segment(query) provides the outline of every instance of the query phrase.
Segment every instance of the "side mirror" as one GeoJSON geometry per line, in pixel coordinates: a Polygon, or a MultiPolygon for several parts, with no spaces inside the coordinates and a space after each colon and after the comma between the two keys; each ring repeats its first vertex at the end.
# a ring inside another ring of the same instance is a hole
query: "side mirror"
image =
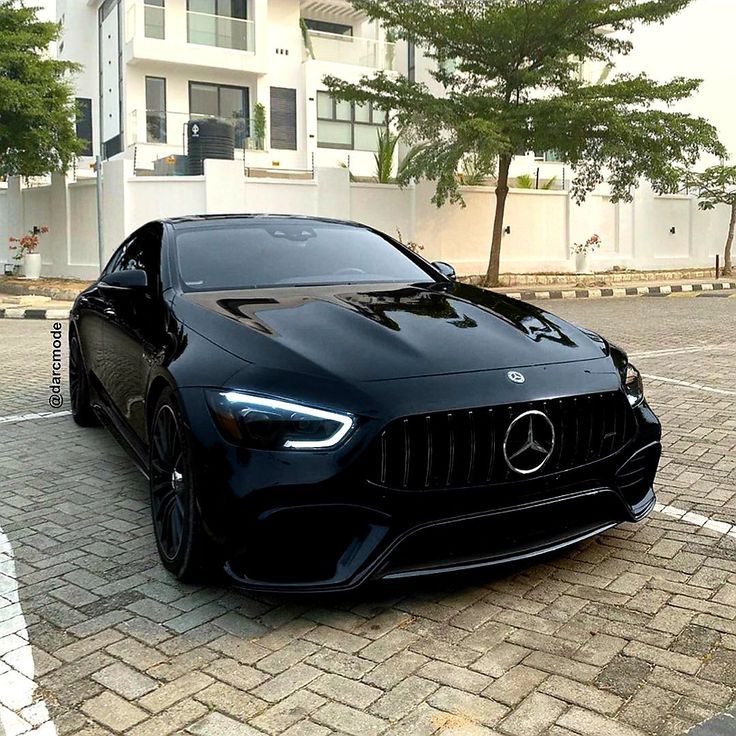
{"type": "Polygon", "coordinates": [[[117,292],[128,291],[141,292],[145,290],[148,285],[146,272],[139,269],[112,272],[99,281],[99,286],[101,290],[111,292],[117,292]]]}
{"type": "Polygon", "coordinates": [[[456,281],[456,273],[454,268],[449,264],[445,262],[441,261],[434,261],[431,265],[445,277],[452,281],[456,281]]]}

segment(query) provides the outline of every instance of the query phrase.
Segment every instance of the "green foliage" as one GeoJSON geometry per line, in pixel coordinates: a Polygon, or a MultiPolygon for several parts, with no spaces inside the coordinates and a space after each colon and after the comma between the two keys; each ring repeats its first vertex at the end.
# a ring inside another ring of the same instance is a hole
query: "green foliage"
{"type": "Polygon", "coordinates": [[[462,170],[460,177],[462,184],[468,186],[481,186],[485,184],[488,177],[494,173],[495,167],[495,160],[482,160],[476,152],[472,152],[463,158],[461,166],[462,170]]]}
{"type": "Polygon", "coordinates": [[[702,172],[683,171],[682,176],[684,185],[690,193],[694,194],[699,199],[699,208],[703,210],[713,210],[719,203],[731,206],[736,204],[736,166],[718,165],[707,168],[702,172]]]}
{"type": "Polygon", "coordinates": [[[263,150],[265,146],[266,130],[266,109],[264,103],[258,103],[254,106],[253,125],[253,130],[257,149],[263,150]]]}
{"type": "Polygon", "coordinates": [[[629,200],[641,177],[648,179],[656,192],[672,191],[679,182],[678,165],[693,165],[703,153],[724,154],[715,129],[705,120],[672,110],[670,106],[689,97],[699,87],[699,80],[679,78],[660,83],[643,75],[600,75],[596,84],[585,84],[579,76],[581,60],[591,60],[604,67],[633,48],[629,37],[635,25],[661,23],[688,5],[692,0],[351,0],[354,7],[388,27],[397,38],[412,41],[436,62],[432,74],[442,91],[435,95],[426,84],[379,72],[352,84],[331,76],[324,79],[332,95],[359,103],[371,102],[391,111],[407,140],[428,143],[401,172],[399,184],[423,177],[435,181],[434,203],[462,202],[457,174],[463,159],[471,153],[485,160],[498,159],[498,192],[489,280],[497,279],[504,206],[508,183],[508,164],[518,150],[556,150],[573,169],[572,196],[579,202],[602,181],[605,170],[613,201],[629,200]]]}
{"type": "Polygon", "coordinates": [[[68,75],[78,67],[74,64],[49,58],[46,52],[48,45],[59,38],[59,25],[37,21],[37,9],[23,5],[19,0],[1,0],[0,5],[0,175],[34,176],[67,169],[74,155],[82,149],[84,144],[76,137],[75,128],[76,107],[68,75]]]}
{"type": "Polygon", "coordinates": [[[534,180],[532,176],[528,174],[522,174],[516,177],[516,188],[523,189],[534,189],[534,180]]]}
{"type": "Polygon", "coordinates": [[[731,276],[733,272],[732,257],[732,248],[736,233],[736,166],[718,165],[708,168],[702,172],[684,171],[682,176],[685,187],[698,198],[700,209],[705,211],[714,209],[719,205],[725,205],[731,208],[731,213],[729,226],[724,248],[723,275],[731,276]]]}
{"type": "Polygon", "coordinates": [[[558,178],[556,175],[550,178],[542,187],[543,190],[551,190],[555,189],[558,178]]]}
{"type": "Polygon", "coordinates": [[[377,150],[374,156],[376,167],[376,178],[379,183],[390,183],[393,181],[392,174],[394,154],[399,141],[399,134],[392,133],[388,127],[378,130],[377,136],[377,150]]]}
{"type": "Polygon", "coordinates": [[[310,34],[304,18],[300,18],[300,27],[302,35],[303,42],[306,50],[310,58],[314,60],[316,58],[310,34]]]}

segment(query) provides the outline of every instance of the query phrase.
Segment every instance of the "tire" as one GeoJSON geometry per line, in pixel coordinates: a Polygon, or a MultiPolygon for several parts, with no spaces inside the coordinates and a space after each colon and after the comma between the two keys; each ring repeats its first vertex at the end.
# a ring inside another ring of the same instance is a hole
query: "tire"
{"type": "Polygon", "coordinates": [[[152,518],[158,552],[164,567],[178,579],[187,582],[197,582],[211,579],[216,568],[216,558],[213,547],[204,530],[196,502],[195,484],[188,433],[182,413],[172,390],[168,388],[163,391],[156,404],[150,429],[149,442],[149,481],[152,518]]]}
{"type": "Polygon", "coordinates": [[[83,427],[98,426],[100,422],[95,414],[90,402],[89,383],[77,334],[73,332],[70,338],[69,349],[69,385],[72,417],[76,424],[83,427]]]}

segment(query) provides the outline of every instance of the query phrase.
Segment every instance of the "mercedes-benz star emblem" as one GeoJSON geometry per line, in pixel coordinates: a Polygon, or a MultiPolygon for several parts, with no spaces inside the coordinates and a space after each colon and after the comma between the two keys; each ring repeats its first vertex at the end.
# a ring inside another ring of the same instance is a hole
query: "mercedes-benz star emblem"
{"type": "Polygon", "coordinates": [[[507,374],[508,379],[513,382],[519,384],[523,384],[526,380],[524,375],[518,371],[508,371],[507,374]]]}
{"type": "Polygon", "coordinates": [[[508,467],[514,472],[525,475],[539,471],[553,454],[555,443],[555,433],[553,424],[547,415],[537,410],[530,410],[519,415],[510,424],[506,432],[503,444],[503,454],[508,467]]]}

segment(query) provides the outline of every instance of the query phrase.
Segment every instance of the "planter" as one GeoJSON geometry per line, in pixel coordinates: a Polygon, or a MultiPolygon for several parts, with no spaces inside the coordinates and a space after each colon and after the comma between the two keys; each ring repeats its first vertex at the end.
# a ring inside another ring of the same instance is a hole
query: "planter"
{"type": "Polygon", "coordinates": [[[575,265],[576,273],[581,274],[587,274],[592,272],[589,261],[589,252],[585,251],[583,252],[575,254],[575,265]]]}
{"type": "Polygon", "coordinates": [[[42,262],[40,253],[28,253],[23,256],[23,265],[24,275],[26,279],[39,279],[41,272],[42,262]]]}

